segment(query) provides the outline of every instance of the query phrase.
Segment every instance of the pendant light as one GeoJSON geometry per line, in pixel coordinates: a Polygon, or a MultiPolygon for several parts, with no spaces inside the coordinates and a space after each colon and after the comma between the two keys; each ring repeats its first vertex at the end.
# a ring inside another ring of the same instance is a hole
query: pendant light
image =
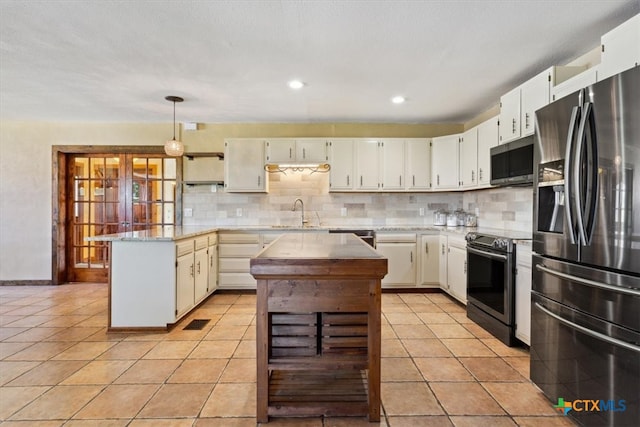
{"type": "Polygon", "coordinates": [[[175,131],[176,127],[175,114],[175,106],[176,102],[182,102],[185,100],[183,98],[176,96],[166,96],[165,99],[173,103],[173,140],[167,140],[164,145],[165,153],[170,156],[176,156],[174,157],[182,156],[184,152],[184,145],[180,140],[176,140],[175,131]]]}

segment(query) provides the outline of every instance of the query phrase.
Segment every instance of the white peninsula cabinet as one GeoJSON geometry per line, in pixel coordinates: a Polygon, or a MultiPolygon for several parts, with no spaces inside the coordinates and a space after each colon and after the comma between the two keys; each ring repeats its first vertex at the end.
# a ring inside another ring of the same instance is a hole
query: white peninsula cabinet
{"type": "Polygon", "coordinates": [[[224,170],[225,180],[224,187],[227,192],[265,192],[268,190],[267,186],[264,166],[265,162],[265,142],[261,139],[231,139],[225,141],[225,166],[224,170]]]}
{"type": "Polygon", "coordinates": [[[382,284],[383,288],[398,287],[416,287],[416,281],[417,260],[416,245],[416,233],[376,232],[376,250],[388,259],[388,273],[382,280],[382,284]]]}
{"type": "Polygon", "coordinates": [[[262,248],[259,232],[225,231],[220,231],[218,235],[219,248],[218,287],[221,289],[255,289],[257,282],[250,273],[250,259],[258,253],[262,248]]]}
{"type": "Polygon", "coordinates": [[[210,242],[215,242],[215,233],[211,228],[195,227],[159,227],[147,230],[92,237],[86,240],[109,242],[111,252],[109,286],[109,308],[108,327],[109,331],[128,330],[165,330],[186,315],[215,290],[210,279],[211,269],[207,266],[214,261],[209,256],[210,242]]]}

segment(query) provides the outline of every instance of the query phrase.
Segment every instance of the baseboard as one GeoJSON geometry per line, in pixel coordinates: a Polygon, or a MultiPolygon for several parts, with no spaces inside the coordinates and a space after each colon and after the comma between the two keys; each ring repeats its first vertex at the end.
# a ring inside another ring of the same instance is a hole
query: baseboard
{"type": "Polygon", "coordinates": [[[0,280],[0,286],[50,286],[54,284],[52,280],[0,280]]]}

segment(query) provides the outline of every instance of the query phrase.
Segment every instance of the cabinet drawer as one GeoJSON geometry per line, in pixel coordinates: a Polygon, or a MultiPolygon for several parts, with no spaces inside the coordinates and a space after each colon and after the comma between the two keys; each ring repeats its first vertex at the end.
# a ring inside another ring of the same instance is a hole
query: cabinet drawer
{"type": "Polygon", "coordinates": [[[283,235],[280,233],[276,233],[278,234],[263,234],[262,236],[263,242],[263,246],[265,246],[271,243],[276,239],[283,235]]]}
{"type": "Polygon", "coordinates": [[[258,244],[220,244],[219,249],[219,258],[228,257],[245,257],[249,258],[255,256],[259,252],[260,248],[258,244]]]}
{"type": "Polygon", "coordinates": [[[219,272],[249,272],[250,268],[250,258],[219,258],[219,272]]]}
{"type": "Polygon", "coordinates": [[[207,247],[208,247],[208,236],[202,236],[195,239],[195,250],[203,249],[207,247]]]}
{"type": "Polygon", "coordinates": [[[415,243],[417,240],[416,233],[376,233],[376,242],[402,242],[415,243]]]}
{"type": "Polygon", "coordinates": [[[189,239],[189,240],[180,241],[176,243],[176,258],[183,256],[190,253],[194,251],[194,240],[189,239]]]}
{"type": "Polygon", "coordinates": [[[260,234],[251,233],[219,233],[219,243],[259,243],[260,234]]]}

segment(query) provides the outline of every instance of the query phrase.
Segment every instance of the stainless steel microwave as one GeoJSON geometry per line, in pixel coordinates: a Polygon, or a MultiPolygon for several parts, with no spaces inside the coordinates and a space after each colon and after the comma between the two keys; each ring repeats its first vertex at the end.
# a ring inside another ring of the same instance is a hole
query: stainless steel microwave
{"type": "Polygon", "coordinates": [[[490,181],[491,185],[499,185],[503,186],[514,185],[531,185],[533,181],[533,160],[534,140],[533,136],[529,136],[491,148],[490,152],[491,162],[491,177],[490,181]]]}

